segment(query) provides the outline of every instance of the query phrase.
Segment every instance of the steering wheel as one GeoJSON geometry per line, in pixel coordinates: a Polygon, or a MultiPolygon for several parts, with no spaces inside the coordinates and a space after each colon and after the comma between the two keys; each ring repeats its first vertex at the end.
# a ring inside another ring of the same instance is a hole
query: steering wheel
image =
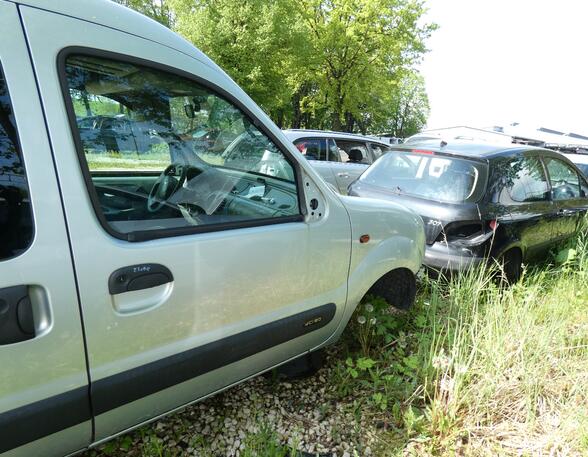
{"type": "Polygon", "coordinates": [[[556,200],[568,199],[576,197],[576,193],[573,188],[568,182],[564,180],[561,185],[554,189],[554,196],[556,200]]]}
{"type": "Polygon", "coordinates": [[[162,207],[166,205],[171,196],[180,188],[181,188],[186,180],[187,167],[181,164],[170,164],[159,176],[151,189],[148,197],[147,206],[148,211],[152,213],[159,211],[162,207]]]}

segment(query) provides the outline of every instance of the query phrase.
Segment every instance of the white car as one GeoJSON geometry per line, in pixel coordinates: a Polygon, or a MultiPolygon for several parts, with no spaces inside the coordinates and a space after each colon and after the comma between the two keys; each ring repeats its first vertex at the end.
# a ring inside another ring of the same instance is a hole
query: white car
{"type": "Polygon", "coordinates": [[[376,160],[383,154],[390,150],[390,145],[373,138],[348,133],[313,130],[293,130],[283,131],[287,138],[295,144],[298,149],[317,171],[326,182],[334,186],[341,194],[346,195],[348,186],[354,181],[376,160]]]}
{"type": "Polygon", "coordinates": [[[208,57],[168,29],[110,0],[0,0],[0,160],[0,453],[4,456],[52,456],[76,453],[281,364],[305,357],[338,339],[363,296],[374,292],[400,308],[411,306],[415,295],[415,276],[423,260],[425,242],[422,218],[399,204],[337,195],[322,179],[264,112],[208,57]],[[240,160],[226,161],[223,152],[240,135],[252,140],[240,160]],[[133,129],[103,121],[105,115],[120,120],[122,113],[133,129]]]}

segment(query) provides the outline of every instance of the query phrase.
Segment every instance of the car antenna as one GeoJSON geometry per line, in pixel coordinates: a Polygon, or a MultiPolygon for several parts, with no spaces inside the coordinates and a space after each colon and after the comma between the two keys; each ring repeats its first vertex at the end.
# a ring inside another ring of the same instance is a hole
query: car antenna
{"type": "Polygon", "coordinates": [[[446,141],[442,140],[440,144],[440,147],[444,147],[447,146],[448,143],[446,141]]]}

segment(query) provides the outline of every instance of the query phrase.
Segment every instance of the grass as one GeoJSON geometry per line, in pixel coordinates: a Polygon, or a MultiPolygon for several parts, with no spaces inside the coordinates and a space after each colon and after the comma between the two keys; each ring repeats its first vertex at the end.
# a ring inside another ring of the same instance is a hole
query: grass
{"type": "MultiPolygon", "coordinates": [[[[339,424],[357,437],[354,446],[358,456],[365,455],[367,435],[374,456],[541,456],[588,455],[588,265],[587,236],[578,236],[574,245],[558,253],[551,265],[526,269],[521,282],[511,287],[501,287],[495,279],[496,267],[481,268],[445,281],[424,280],[414,308],[406,313],[391,312],[383,301],[372,297],[360,305],[341,341],[333,349],[329,368],[321,371],[330,392],[323,405],[342,406],[356,420],[339,424]]],[[[127,455],[125,445],[134,447],[132,455],[151,456],[179,456],[149,428],[145,428],[132,441],[127,434],[100,451],[106,455],[127,455]]],[[[289,457],[296,455],[295,446],[288,447],[273,429],[262,424],[258,433],[247,435],[241,456],[289,457]]]]}
{"type": "Polygon", "coordinates": [[[494,280],[492,268],[481,268],[443,282],[427,280],[413,310],[409,314],[392,317],[384,313],[365,322],[365,304],[361,307],[344,343],[345,362],[339,362],[338,373],[343,402],[351,391],[357,397],[360,391],[366,409],[377,419],[386,424],[386,432],[379,435],[378,455],[587,455],[588,450],[588,256],[585,249],[587,237],[580,237],[576,248],[565,251],[564,264],[526,271],[521,282],[509,288],[499,287],[494,280]],[[387,333],[377,329],[380,318],[389,321],[387,333]],[[367,345],[361,332],[372,337],[367,345]]]}

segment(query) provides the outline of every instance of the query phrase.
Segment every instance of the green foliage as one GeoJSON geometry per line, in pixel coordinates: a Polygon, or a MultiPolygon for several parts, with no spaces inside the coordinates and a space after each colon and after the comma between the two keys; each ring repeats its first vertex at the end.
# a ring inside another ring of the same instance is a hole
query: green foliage
{"type": "MultiPolygon", "coordinates": [[[[424,43],[436,26],[422,23],[421,18],[425,11],[423,0],[246,0],[239,2],[231,0],[167,0],[165,5],[175,29],[211,57],[282,127],[328,128],[367,133],[384,131],[408,135],[421,128],[428,114],[428,103],[422,79],[413,69],[426,50],[424,43]]],[[[150,12],[152,0],[123,0],[129,3],[138,3],[138,10],[150,12]]]]}
{"type": "Polygon", "coordinates": [[[353,398],[354,408],[382,423],[387,430],[380,438],[383,445],[376,455],[389,455],[389,449],[399,449],[398,455],[523,455],[532,446],[540,454],[559,453],[581,456],[588,448],[587,381],[588,363],[588,320],[586,312],[588,301],[588,236],[584,232],[557,255],[560,266],[547,265],[527,270],[520,283],[504,288],[496,279],[495,265],[478,268],[442,281],[435,281],[425,278],[415,306],[408,314],[393,314],[397,322],[388,329],[389,343],[371,336],[367,361],[365,339],[356,323],[357,318],[366,314],[365,304],[359,307],[345,337],[344,362],[339,363],[334,380],[341,398],[353,398]]]}
{"type": "Polygon", "coordinates": [[[111,0],[113,1],[127,7],[135,10],[159,22],[167,27],[171,27],[173,20],[173,14],[167,0],[111,0]]]}
{"type": "Polygon", "coordinates": [[[299,11],[309,31],[309,38],[312,51],[314,72],[309,76],[317,91],[304,97],[303,102],[318,106],[327,116],[317,120],[336,130],[353,131],[356,126],[365,134],[372,128],[371,118],[380,114],[382,107],[386,105],[391,94],[399,92],[398,87],[406,70],[418,61],[425,51],[424,42],[435,27],[428,24],[422,25],[418,22],[424,12],[423,2],[410,0],[301,0],[299,11]]]}
{"type": "Polygon", "coordinates": [[[292,94],[303,79],[308,55],[306,32],[294,14],[297,2],[293,0],[268,1],[264,0],[247,0],[240,2],[229,0],[171,0],[176,12],[176,30],[190,40],[230,74],[233,79],[246,90],[249,95],[276,119],[289,107],[292,94]]]}

